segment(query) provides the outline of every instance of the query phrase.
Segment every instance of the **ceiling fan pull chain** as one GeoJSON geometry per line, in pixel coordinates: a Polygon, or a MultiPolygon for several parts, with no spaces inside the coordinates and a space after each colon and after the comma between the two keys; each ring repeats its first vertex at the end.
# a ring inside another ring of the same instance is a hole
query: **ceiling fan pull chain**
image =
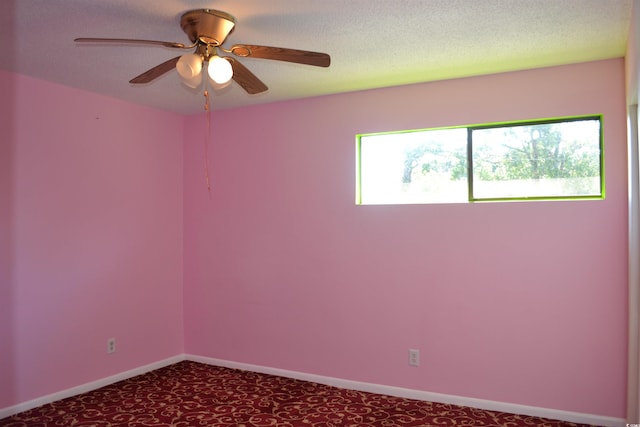
{"type": "Polygon", "coordinates": [[[205,99],[205,103],[204,107],[207,118],[207,122],[205,138],[203,139],[204,143],[204,159],[203,163],[205,176],[205,180],[210,200],[211,198],[211,188],[209,170],[209,162],[208,147],[210,142],[211,132],[210,133],[211,125],[210,98],[208,89],[205,88],[204,95],[205,99]]]}

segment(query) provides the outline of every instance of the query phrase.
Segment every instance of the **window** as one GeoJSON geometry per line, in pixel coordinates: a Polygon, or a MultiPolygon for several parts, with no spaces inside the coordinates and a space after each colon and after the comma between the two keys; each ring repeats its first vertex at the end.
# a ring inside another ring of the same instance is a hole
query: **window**
{"type": "Polygon", "coordinates": [[[356,203],[361,204],[398,204],[447,203],[502,200],[604,198],[602,134],[601,118],[597,116],[564,119],[542,120],[527,122],[357,135],[357,176],[356,203]]]}

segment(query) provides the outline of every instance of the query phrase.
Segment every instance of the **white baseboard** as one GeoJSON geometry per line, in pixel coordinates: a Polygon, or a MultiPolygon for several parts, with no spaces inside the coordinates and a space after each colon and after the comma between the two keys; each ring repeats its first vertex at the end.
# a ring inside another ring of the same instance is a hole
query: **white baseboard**
{"type": "Polygon", "coordinates": [[[98,380],[5,408],[0,408],[0,419],[62,399],[97,389],[101,387],[185,360],[189,360],[206,364],[274,375],[319,383],[342,388],[426,401],[472,407],[480,409],[525,415],[607,427],[618,427],[626,425],[624,419],[538,407],[471,398],[369,383],[305,373],[200,356],[192,355],[179,355],[98,380]]]}
{"type": "Polygon", "coordinates": [[[170,358],[159,361],[114,375],[64,390],[44,396],[6,408],[0,408],[0,419],[14,415],[18,413],[73,396],[90,391],[154,370],[185,360],[185,355],[178,355],[170,358]]]}
{"type": "Polygon", "coordinates": [[[625,426],[625,419],[545,408],[457,396],[417,390],[348,380],[274,368],[186,354],[187,360],[213,365],[250,371],[280,376],[313,382],[342,388],[426,401],[464,406],[487,410],[518,414],[592,425],[611,427],[625,426]]]}

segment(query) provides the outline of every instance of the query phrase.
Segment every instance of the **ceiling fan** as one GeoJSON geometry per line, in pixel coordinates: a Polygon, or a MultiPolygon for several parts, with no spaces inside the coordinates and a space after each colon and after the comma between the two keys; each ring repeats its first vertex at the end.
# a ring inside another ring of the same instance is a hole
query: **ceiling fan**
{"type": "Polygon", "coordinates": [[[192,87],[197,87],[202,81],[202,71],[205,64],[214,87],[225,87],[232,79],[242,87],[248,94],[257,94],[265,91],[269,88],[254,74],[234,57],[261,58],[324,67],[330,66],[330,56],[324,53],[293,49],[247,44],[235,44],[228,49],[221,47],[227,37],[234,29],[237,20],[231,15],[222,11],[207,9],[199,9],[186,12],[181,16],[180,23],[182,29],[193,44],[185,45],[181,43],[150,40],[114,38],[75,38],[76,43],[123,43],[157,45],[176,49],[195,50],[191,53],[172,58],[146,71],[129,81],[133,84],[144,84],[152,81],[175,68],[183,79],[184,83],[192,87]],[[235,56],[218,56],[218,50],[235,56]]]}

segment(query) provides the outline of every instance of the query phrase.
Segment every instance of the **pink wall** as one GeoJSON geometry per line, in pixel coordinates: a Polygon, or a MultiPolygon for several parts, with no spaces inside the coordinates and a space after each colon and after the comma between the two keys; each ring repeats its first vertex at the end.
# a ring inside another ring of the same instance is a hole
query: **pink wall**
{"type": "MultiPolygon", "coordinates": [[[[0,409],[9,401],[10,392],[15,386],[14,368],[15,358],[13,351],[13,344],[15,336],[14,309],[12,302],[14,293],[11,281],[13,266],[13,212],[11,202],[13,195],[13,166],[12,162],[14,147],[11,129],[15,112],[3,108],[0,112],[0,409]]],[[[0,93],[2,93],[2,106],[5,102],[12,103],[15,98],[14,89],[10,79],[0,78],[0,93]]]]}
{"type": "Polygon", "coordinates": [[[188,353],[366,382],[624,418],[626,330],[626,141],[623,61],[615,60],[332,96],[213,113],[211,154],[212,198],[206,193],[202,168],[202,143],[206,126],[203,116],[186,118],[15,75],[0,73],[0,338],[0,409],[181,353],[184,344],[188,353]],[[403,206],[354,206],[355,133],[598,113],[605,119],[607,199],[602,201],[403,206]],[[422,367],[407,367],[407,348],[420,348],[422,367]],[[106,338],[118,339],[118,352],[106,355],[106,338]],[[182,312],[183,234],[185,307],[182,312]]]}
{"type": "Polygon", "coordinates": [[[213,190],[210,199],[203,182],[202,143],[206,122],[202,116],[186,118],[184,193],[185,348],[187,353],[333,377],[470,397],[621,418],[625,416],[627,251],[626,244],[626,148],[624,63],[621,59],[346,94],[216,112],[212,126],[211,167],[213,190]],[[532,202],[403,206],[355,206],[355,133],[603,113],[605,128],[607,200],[594,201],[532,202]],[[407,349],[421,349],[421,368],[407,366],[407,349]]]}
{"type": "MultiPolygon", "coordinates": [[[[13,343],[15,334],[12,299],[14,291],[11,282],[13,266],[13,211],[11,203],[13,196],[13,155],[14,149],[12,128],[15,115],[14,111],[3,106],[13,104],[15,100],[15,89],[12,79],[1,77],[0,82],[1,105],[0,116],[0,408],[8,401],[9,391],[15,387],[13,343]]],[[[14,63],[16,55],[15,49],[7,45],[7,50],[4,54],[4,60],[8,63],[14,63]]],[[[12,16],[14,5],[5,1],[4,8],[5,16],[12,16]]],[[[10,20],[6,20],[6,25],[11,25],[10,20]]],[[[12,29],[5,27],[8,32],[12,29]]]]}
{"type": "Polygon", "coordinates": [[[0,408],[9,406],[148,364],[183,352],[182,271],[182,153],[183,117],[12,74],[2,73],[0,79],[3,94],[0,109],[2,128],[0,223],[10,236],[0,247],[3,262],[1,299],[0,408]],[[107,356],[106,343],[109,336],[117,339],[117,352],[107,356]]]}

